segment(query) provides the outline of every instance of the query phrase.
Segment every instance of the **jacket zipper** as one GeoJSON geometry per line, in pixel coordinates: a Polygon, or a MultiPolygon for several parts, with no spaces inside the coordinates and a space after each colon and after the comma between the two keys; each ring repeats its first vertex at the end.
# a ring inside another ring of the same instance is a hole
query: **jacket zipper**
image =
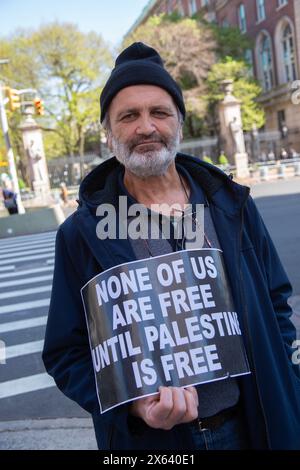
{"type": "MultiPolygon", "coordinates": [[[[266,437],[269,448],[271,450],[270,439],[266,422],[267,422],[265,413],[264,408],[262,402],[261,396],[257,382],[255,365],[253,357],[253,350],[251,336],[249,332],[248,311],[247,306],[245,299],[243,284],[243,276],[241,266],[241,260],[239,263],[240,285],[240,292],[242,303],[244,306],[245,317],[246,323],[246,333],[250,350],[251,366],[253,368],[255,385],[257,393],[259,400],[260,407],[262,412],[265,429],[266,437]]],[[[243,201],[241,209],[241,221],[239,239],[240,248],[238,252],[241,259],[241,251],[242,233],[244,222],[244,208],[247,198],[249,194],[249,190],[246,196],[243,201]]]]}

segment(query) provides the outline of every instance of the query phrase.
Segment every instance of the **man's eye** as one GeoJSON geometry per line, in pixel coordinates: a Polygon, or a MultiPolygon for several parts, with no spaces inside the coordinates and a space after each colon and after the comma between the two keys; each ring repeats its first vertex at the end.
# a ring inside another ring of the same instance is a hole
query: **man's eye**
{"type": "Polygon", "coordinates": [[[164,111],[157,110],[153,112],[154,115],[158,117],[167,117],[168,115],[169,114],[164,111]]]}
{"type": "Polygon", "coordinates": [[[121,118],[122,121],[126,121],[134,119],[135,115],[134,113],[129,113],[125,115],[121,118]]]}

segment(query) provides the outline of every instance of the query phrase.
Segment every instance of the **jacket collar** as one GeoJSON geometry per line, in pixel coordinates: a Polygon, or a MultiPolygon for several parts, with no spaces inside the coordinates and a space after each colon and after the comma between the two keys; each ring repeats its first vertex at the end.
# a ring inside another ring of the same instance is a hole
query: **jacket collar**
{"type": "MultiPolygon", "coordinates": [[[[233,215],[239,213],[249,193],[249,188],[232,181],[231,177],[213,165],[202,161],[195,157],[192,157],[182,153],[178,153],[175,162],[181,165],[192,174],[194,178],[201,186],[208,200],[224,211],[233,215]]],[[[100,165],[90,173],[83,181],[80,187],[79,198],[79,206],[83,208],[86,207],[95,214],[97,206],[103,203],[109,203],[118,208],[118,177],[119,173],[124,171],[124,167],[118,161],[116,157],[112,157],[100,165]]]]}

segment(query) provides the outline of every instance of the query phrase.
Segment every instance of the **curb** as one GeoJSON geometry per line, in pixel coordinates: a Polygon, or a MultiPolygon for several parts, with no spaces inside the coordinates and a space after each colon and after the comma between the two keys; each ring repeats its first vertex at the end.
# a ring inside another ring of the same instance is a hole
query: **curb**
{"type": "Polygon", "coordinates": [[[57,419],[48,419],[24,420],[8,421],[0,422],[0,433],[5,432],[18,432],[30,430],[46,430],[69,429],[93,429],[93,424],[92,419],[88,418],[59,418],[57,419]]]}
{"type": "Polygon", "coordinates": [[[92,419],[82,418],[60,418],[58,419],[46,419],[30,420],[10,421],[0,422],[0,450],[98,450],[93,426],[92,419]]]}
{"type": "Polygon", "coordinates": [[[58,226],[66,219],[62,209],[58,204],[53,206],[35,210],[24,214],[16,214],[0,218],[0,238],[2,239],[22,235],[26,235],[45,232],[55,230],[57,230],[58,226]]]}

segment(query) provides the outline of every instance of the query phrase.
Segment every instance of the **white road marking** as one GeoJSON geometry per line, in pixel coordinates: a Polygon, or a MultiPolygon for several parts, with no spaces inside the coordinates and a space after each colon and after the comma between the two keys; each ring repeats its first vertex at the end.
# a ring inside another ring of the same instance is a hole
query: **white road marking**
{"type": "Polygon", "coordinates": [[[32,249],[28,250],[24,250],[19,253],[12,253],[0,254],[0,260],[5,259],[11,258],[14,255],[18,257],[18,256],[27,255],[25,256],[29,255],[43,253],[54,253],[53,246],[50,248],[32,249]]]}
{"type": "Polygon", "coordinates": [[[0,240],[0,249],[7,247],[20,246],[23,244],[28,243],[37,243],[46,241],[55,240],[56,234],[56,232],[42,236],[28,235],[20,237],[16,237],[9,239],[4,239],[0,240]]]}
{"type": "MultiPolygon", "coordinates": [[[[42,272],[51,271],[53,272],[53,268],[52,266],[48,266],[46,267],[36,268],[18,271],[12,273],[0,274],[0,279],[6,279],[9,277],[16,277],[25,275],[38,273],[42,272]]],[[[1,267],[0,269],[1,271],[1,267]]]]}
{"type": "Polygon", "coordinates": [[[40,241],[39,240],[35,241],[26,241],[13,244],[8,244],[4,246],[1,243],[1,239],[0,242],[0,249],[1,251],[7,249],[15,248],[16,249],[29,248],[36,245],[46,245],[47,243],[51,243],[55,244],[55,238],[50,238],[40,241]]]}
{"type": "Polygon", "coordinates": [[[21,320],[0,324],[0,333],[5,333],[13,331],[17,331],[31,328],[40,326],[44,326],[47,322],[47,316],[40,316],[42,317],[33,318],[25,320],[21,320]]]}
{"type": "Polygon", "coordinates": [[[14,263],[22,261],[38,260],[39,259],[49,258],[52,256],[54,256],[54,251],[52,251],[50,252],[45,254],[29,256],[25,256],[8,260],[0,261],[0,265],[6,265],[4,264],[14,263]]]}
{"type": "Polygon", "coordinates": [[[0,257],[2,257],[2,252],[3,254],[10,253],[15,253],[19,251],[21,252],[24,251],[24,252],[28,249],[36,249],[49,248],[53,248],[55,247],[55,243],[51,241],[51,242],[40,244],[42,243],[36,244],[35,243],[29,246],[24,246],[22,243],[22,246],[15,247],[3,249],[0,249],[0,257]]]}
{"type": "Polygon", "coordinates": [[[53,275],[44,275],[46,276],[33,277],[24,279],[20,279],[11,281],[0,282],[0,290],[1,288],[10,287],[14,287],[20,285],[29,284],[51,280],[53,279],[53,275]]]}
{"type": "Polygon", "coordinates": [[[36,391],[52,387],[56,385],[52,377],[51,377],[46,373],[42,373],[4,382],[0,386],[0,399],[1,399],[18,395],[25,393],[36,391]]]}
{"type": "Polygon", "coordinates": [[[25,302],[9,305],[4,306],[0,307],[0,315],[3,314],[21,311],[26,310],[30,310],[36,308],[44,307],[48,307],[50,304],[50,300],[49,298],[47,299],[43,299],[25,302]]]}
{"type": "Polygon", "coordinates": [[[43,286],[34,288],[17,290],[7,292],[3,293],[0,294],[0,300],[5,299],[17,297],[34,294],[45,292],[48,292],[52,290],[52,285],[46,285],[48,286],[43,286]]]}
{"type": "MultiPolygon", "coordinates": [[[[14,270],[15,268],[15,266],[13,265],[9,265],[11,266],[0,267],[0,272],[9,271],[14,270]]],[[[6,274],[2,275],[5,276],[6,276],[6,274]]]]}
{"type": "Polygon", "coordinates": [[[40,352],[43,350],[44,340],[37,340],[39,341],[34,341],[15,345],[6,347],[5,353],[6,355],[6,360],[18,357],[35,353],[40,352]]]}

